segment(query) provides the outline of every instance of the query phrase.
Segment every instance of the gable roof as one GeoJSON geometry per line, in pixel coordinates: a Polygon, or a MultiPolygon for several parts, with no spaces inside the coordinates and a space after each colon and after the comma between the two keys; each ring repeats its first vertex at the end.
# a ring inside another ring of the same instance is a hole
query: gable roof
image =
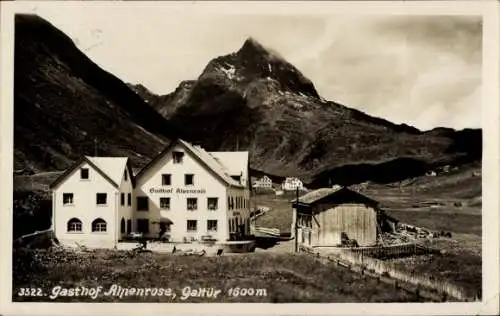
{"type": "Polygon", "coordinates": [[[243,188],[244,186],[237,181],[230,177],[230,171],[219,161],[213,156],[202,148],[198,146],[194,146],[186,141],[179,139],[173,141],[158,155],[153,159],[137,174],[136,179],[140,177],[148,170],[153,166],[162,158],[177,144],[179,144],[185,148],[190,154],[210,171],[216,175],[220,180],[229,185],[235,187],[239,187],[243,188]]]}
{"type": "Polygon", "coordinates": [[[50,189],[53,189],[57,186],[64,180],[77,168],[83,163],[85,162],[88,164],[102,176],[116,188],[118,188],[121,182],[121,178],[126,167],[131,171],[129,159],[126,157],[94,157],[84,156],[78,160],[69,168],[63,173],[50,185],[50,189]]]}
{"type": "Polygon", "coordinates": [[[214,157],[217,161],[225,167],[230,176],[243,174],[244,177],[247,177],[248,170],[249,156],[249,151],[237,151],[235,152],[209,152],[210,155],[214,157]]]}
{"type": "Polygon", "coordinates": [[[297,182],[301,182],[301,180],[299,178],[295,177],[287,177],[284,181],[284,183],[297,182]]]}
{"type": "Polygon", "coordinates": [[[272,180],[266,175],[264,175],[264,176],[258,179],[257,180],[257,181],[272,182],[272,180]]]}
{"type": "Polygon", "coordinates": [[[111,179],[115,184],[120,184],[123,177],[125,169],[127,165],[128,158],[124,157],[94,157],[86,156],[87,159],[91,161],[111,179]]]}
{"type": "MultiPolygon", "coordinates": [[[[298,201],[299,204],[303,204],[310,205],[318,202],[328,197],[331,197],[335,195],[343,193],[347,193],[357,197],[366,202],[373,205],[378,205],[378,202],[360,193],[345,187],[339,186],[331,188],[321,188],[307,193],[299,198],[298,201]]],[[[291,202],[296,205],[297,199],[293,199],[291,202]]]]}

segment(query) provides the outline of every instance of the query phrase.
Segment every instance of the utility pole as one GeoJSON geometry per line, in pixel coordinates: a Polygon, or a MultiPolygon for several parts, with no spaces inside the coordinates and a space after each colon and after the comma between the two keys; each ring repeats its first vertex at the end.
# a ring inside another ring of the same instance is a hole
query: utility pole
{"type": "MultiPolygon", "coordinates": [[[[294,227],[295,233],[294,232],[295,238],[295,252],[298,252],[298,212],[299,194],[299,189],[297,186],[296,190],[296,194],[295,213],[295,223],[294,227]]],[[[292,209],[293,211],[293,208],[292,209]]]]}

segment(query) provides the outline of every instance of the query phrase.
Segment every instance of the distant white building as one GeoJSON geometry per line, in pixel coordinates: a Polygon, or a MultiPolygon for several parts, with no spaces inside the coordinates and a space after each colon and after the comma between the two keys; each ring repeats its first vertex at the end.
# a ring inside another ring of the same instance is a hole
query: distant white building
{"type": "Polygon", "coordinates": [[[303,184],[301,180],[297,178],[293,177],[289,177],[285,179],[282,184],[282,190],[286,191],[295,190],[298,188],[300,190],[304,189],[303,188],[303,184]]]}
{"type": "Polygon", "coordinates": [[[147,237],[158,237],[162,231],[173,241],[180,242],[210,237],[222,242],[250,234],[248,152],[210,152],[181,140],[173,142],[133,178],[128,157],[84,157],[77,162],[52,184],[53,212],[53,228],[56,236],[62,244],[75,244],[75,242],[91,247],[113,247],[130,232],[138,232],[147,237]]]}
{"type": "Polygon", "coordinates": [[[255,181],[254,180],[253,187],[256,188],[272,188],[273,181],[267,176],[265,174],[263,177],[255,181]]]}

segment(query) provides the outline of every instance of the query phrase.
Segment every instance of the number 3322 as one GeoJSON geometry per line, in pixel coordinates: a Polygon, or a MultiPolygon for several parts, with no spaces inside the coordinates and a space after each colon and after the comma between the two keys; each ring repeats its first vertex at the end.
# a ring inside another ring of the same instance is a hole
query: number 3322
{"type": "Polygon", "coordinates": [[[17,294],[19,295],[17,296],[44,296],[43,292],[41,288],[20,288],[17,294]]]}

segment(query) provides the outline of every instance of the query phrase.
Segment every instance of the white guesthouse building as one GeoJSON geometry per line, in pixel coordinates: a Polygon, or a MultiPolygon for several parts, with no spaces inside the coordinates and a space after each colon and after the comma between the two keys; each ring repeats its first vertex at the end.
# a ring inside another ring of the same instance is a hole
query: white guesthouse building
{"type": "Polygon", "coordinates": [[[169,236],[169,240],[176,242],[199,240],[205,237],[216,239],[219,243],[250,234],[248,152],[210,152],[181,140],[174,141],[135,176],[132,175],[132,169],[128,158],[120,157],[83,157],[58,178],[51,186],[53,203],[53,229],[57,238],[62,244],[71,245],[81,244],[91,247],[113,247],[128,234],[132,232],[139,232],[148,237],[159,237],[161,232],[169,236]]]}

